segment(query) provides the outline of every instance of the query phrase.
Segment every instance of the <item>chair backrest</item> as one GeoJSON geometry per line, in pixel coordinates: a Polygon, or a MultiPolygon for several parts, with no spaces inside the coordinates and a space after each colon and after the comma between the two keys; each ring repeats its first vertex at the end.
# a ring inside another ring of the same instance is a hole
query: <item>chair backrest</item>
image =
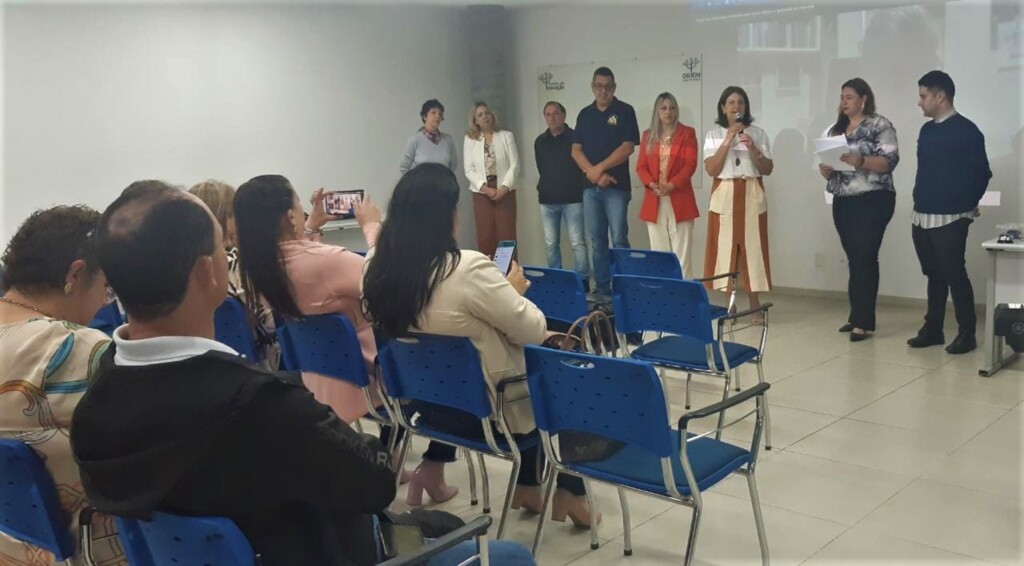
{"type": "Polygon", "coordinates": [[[493,412],[478,352],[468,338],[420,334],[414,334],[411,338],[386,339],[378,352],[386,392],[389,397],[400,400],[417,400],[465,411],[482,419],[490,416],[493,412]]]}
{"type": "Polygon", "coordinates": [[[686,280],[619,275],[613,277],[613,300],[616,330],[621,333],[656,331],[685,336],[696,339],[705,344],[711,344],[714,340],[711,321],[710,304],[704,287],[698,282],[686,280]]]}
{"type": "Polygon", "coordinates": [[[115,330],[124,323],[124,318],[119,309],[117,302],[115,301],[102,307],[97,311],[89,325],[90,328],[99,330],[111,336],[115,330]]]}
{"type": "Polygon", "coordinates": [[[243,533],[231,520],[220,517],[184,517],[155,511],[151,521],[142,521],[117,517],[118,530],[129,562],[132,566],[161,566],[170,564],[216,566],[253,566],[257,564],[254,551],[243,533]]]}
{"type": "Polygon", "coordinates": [[[550,268],[525,267],[524,272],[531,285],[524,296],[536,305],[544,314],[546,318],[556,320],[570,324],[579,318],[588,314],[588,309],[584,287],[580,275],[574,271],[550,268]]]}
{"type": "Polygon", "coordinates": [[[68,560],[74,555],[75,547],[69,531],[70,520],[61,509],[52,478],[37,454],[21,440],[0,439],[0,531],[16,539],[44,549],[54,554],[58,561],[68,560]]]}
{"type": "Polygon", "coordinates": [[[644,447],[659,457],[668,457],[673,450],[665,398],[661,383],[655,371],[649,364],[632,360],[562,351],[531,345],[525,348],[528,385],[536,424],[538,428],[553,435],[565,430],[591,433],[644,447]]]}
{"type": "Polygon", "coordinates": [[[613,248],[609,250],[610,256],[610,270],[612,275],[629,275],[675,279],[683,279],[682,269],[678,258],[673,254],[669,252],[622,248],[613,248]]]}
{"type": "Polygon", "coordinates": [[[327,314],[310,316],[298,321],[288,320],[283,324],[284,336],[279,342],[282,350],[282,356],[289,370],[297,370],[317,373],[348,382],[358,387],[367,387],[369,383],[367,368],[358,338],[353,326],[345,316],[337,314],[327,314]]]}
{"type": "Polygon", "coordinates": [[[233,297],[228,297],[217,309],[214,316],[216,340],[229,346],[253,363],[261,361],[260,352],[256,345],[254,329],[250,323],[245,307],[239,300],[233,297]]]}

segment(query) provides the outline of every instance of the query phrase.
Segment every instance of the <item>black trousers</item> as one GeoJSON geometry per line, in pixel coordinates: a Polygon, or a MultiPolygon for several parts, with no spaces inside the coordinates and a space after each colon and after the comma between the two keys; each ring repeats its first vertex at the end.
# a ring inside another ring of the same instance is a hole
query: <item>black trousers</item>
{"type": "Polygon", "coordinates": [[[947,298],[951,293],[960,335],[975,337],[976,329],[976,318],[973,288],[968,276],[965,261],[966,245],[969,227],[974,220],[963,218],[939,228],[926,229],[912,225],[912,237],[922,271],[927,279],[927,307],[924,330],[932,336],[942,337],[947,298]]]}
{"type": "MultiPolygon", "coordinates": [[[[420,414],[420,423],[430,428],[467,438],[484,441],[484,437],[480,419],[466,412],[437,405],[417,402],[409,406],[420,414]]],[[[517,485],[532,486],[539,486],[544,462],[543,448],[539,444],[521,451],[522,462],[517,481],[517,485]]],[[[430,442],[423,456],[424,460],[443,462],[454,462],[456,458],[456,447],[437,442],[430,442]]],[[[557,485],[575,495],[585,495],[586,491],[581,478],[560,474],[557,479],[557,485]]],[[[494,426],[494,435],[496,439],[503,438],[494,426]]],[[[513,435],[518,440],[528,435],[513,435]]]]}
{"type": "Polygon", "coordinates": [[[878,256],[886,228],[895,211],[895,193],[887,190],[877,190],[855,196],[836,197],[833,202],[833,219],[848,261],[849,269],[848,293],[850,305],[849,323],[855,327],[868,331],[875,331],[875,314],[879,283],[879,265],[878,256]]]}

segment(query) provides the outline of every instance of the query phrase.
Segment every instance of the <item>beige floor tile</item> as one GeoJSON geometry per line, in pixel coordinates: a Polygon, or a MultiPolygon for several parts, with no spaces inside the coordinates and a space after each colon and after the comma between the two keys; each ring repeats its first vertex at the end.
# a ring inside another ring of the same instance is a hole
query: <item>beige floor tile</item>
{"type": "Polygon", "coordinates": [[[952,356],[948,354],[941,348],[934,348],[914,349],[907,346],[906,339],[913,335],[914,329],[908,328],[903,332],[885,336],[877,336],[859,343],[850,350],[850,355],[856,358],[871,359],[903,365],[928,369],[935,369],[951,361],[952,356]]]}
{"type": "MultiPolygon", "coordinates": [[[[978,350],[959,356],[948,356],[952,359],[942,367],[944,369],[956,371],[972,372],[977,375],[978,370],[983,368],[986,364],[984,346],[979,346],[978,350]]],[[[1013,362],[998,371],[991,379],[1008,378],[1012,376],[1021,380],[1020,374],[1024,372],[1024,357],[1019,356],[1013,362]]],[[[979,341],[981,337],[979,334],[979,341]]]]}
{"type": "Polygon", "coordinates": [[[789,447],[790,451],[903,475],[915,477],[930,469],[958,447],[946,437],[876,424],[844,419],[789,447]]]}
{"type": "Polygon", "coordinates": [[[845,416],[877,400],[914,380],[925,373],[924,369],[871,360],[861,360],[846,356],[841,356],[773,385],[769,393],[771,403],[796,409],[839,416],[845,416]]]}
{"type": "MultiPolygon", "coordinates": [[[[744,500],[711,493],[706,495],[694,563],[704,565],[721,565],[760,564],[760,554],[750,503],[744,500]]],[[[684,555],[691,515],[691,509],[678,507],[633,530],[633,557],[623,557],[622,539],[617,539],[604,547],[577,560],[572,566],[620,565],[624,566],[666,564],[681,564],[684,555]]],[[[845,529],[842,525],[764,505],[763,514],[772,565],[800,564],[845,529]]],[[[549,564],[541,554],[541,564],[549,564]]]]}
{"type": "MultiPolygon", "coordinates": [[[[769,460],[759,463],[756,472],[760,500],[765,504],[842,524],[853,525],[911,482],[914,478],[863,467],[786,451],[782,451],[769,460]]],[[[750,498],[745,477],[731,476],[712,490],[717,492],[744,499],[750,498]]]]}
{"type": "Polygon", "coordinates": [[[1024,474],[1022,470],[1024,451],[1019,443],[997,446],[981,442],[971,441],[935,465],[924,477],[936,481],[1007,497],[1024,498],[1024,474]]]}
{"type": "Polygon", "coordinates": [[[1024,400],[1024,378],[1018,378],[1012,373],[998,375],[994,378],[986,378],[978,375],[977,371],[960,371],[953,369],[947,364],[917,379],[902,390],[911,393],[929,395],[984,404],[1006,409],[1014,408],[1024,400]]]}
{"type": "Polygon", "coordinates": [[[928,480],[916,480],[913,484],[864,519],[859,525],[874,532],[1002,564],[1019,564],[1022,556],[1022,534],[1024,530],[1024,500],[1008,498],[928,480]]]}
{"type": "Polygon", "coordinates": [[[990,563],[964,555],[884,535],[859,527],[854,527],[834,540],[803,564],[810,566],[845,565],[912,564],[951,565],[981,565],[990,563]]]}
{"type": "Polygon", "coordinates": [[[1005,414],[1007,410],[951,398],[917,394],[900,389],[849,415],[848,419],[868,422],[946,436],[957,445],[962,444],[993,423],[1005,414]]]}

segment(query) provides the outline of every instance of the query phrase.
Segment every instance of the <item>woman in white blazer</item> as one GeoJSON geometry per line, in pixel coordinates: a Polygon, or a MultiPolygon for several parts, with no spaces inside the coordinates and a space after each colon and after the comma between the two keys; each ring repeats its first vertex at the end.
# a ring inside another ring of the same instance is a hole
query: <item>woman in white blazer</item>
{"type": "Polygon", "coordinates": [[[477,235],[478,251],[492,258],[499,241],[516,239],[516,207],[515,190],[519,168],[518,154],[513,133],[500,128],[497,118],[485,103],[477,102],[471,111],[464,144],[464,170],[472,193],[477,235]]]}

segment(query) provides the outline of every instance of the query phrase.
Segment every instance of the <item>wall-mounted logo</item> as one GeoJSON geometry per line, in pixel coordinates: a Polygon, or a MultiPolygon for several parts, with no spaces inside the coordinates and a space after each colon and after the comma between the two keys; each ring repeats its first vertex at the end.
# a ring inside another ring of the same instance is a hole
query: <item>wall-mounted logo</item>
{"type": "Polygon", "coordinates": [[[682,66],[686,68],[687,72],[682,73],[682,81],[701,81],[701,57],[689,57],[683,59],[682,66]]]}
{"type": "Polygon", "coordinates": [[[564,81],[554,81],[554,75],[550,72],[544,72],[539,77],[540,82],[544,84],[546,91],[561,91],[565,89],[565,85],[564,81]]]}

